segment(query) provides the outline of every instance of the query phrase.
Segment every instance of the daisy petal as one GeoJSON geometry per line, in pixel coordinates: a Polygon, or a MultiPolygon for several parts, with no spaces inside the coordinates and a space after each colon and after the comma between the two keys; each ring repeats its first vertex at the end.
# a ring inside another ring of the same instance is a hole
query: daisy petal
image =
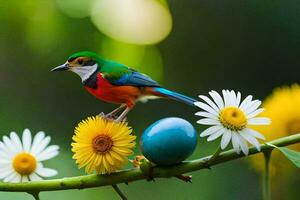
{"type": "Polygon", "coordinates": [[[1,166],[8,164],[12,163],[11,162],[11,159],[8,158],[6,153],[5,155],[4,152],[0,151],[0,166],[3,165],[1,166]]]}
{"type": "Polygon", "coordinates": [[[59,146],[57,145],[52,145],[48,147],[45,150],[40,153],[41,154],[36,155],[36,158],[38,161],[42,161],[50,159],[56,156],[56,154],[57,156],[59,152],[58,149],[59,151],[59,146]]]}
{"type": "Polygon", "coordinates": [[[51,141],[51,137],[49,136],[47,136],[38,143],[35,144],[35,146],[32,145],[31,152],[32,154],[37,156],[39,153],[43,151],[50,142],[51,141]],[[33,148],[34,146],[36,148],[33,148]]]}
{"type": "Polygon", "coordinates": [[[220,126],[213,126],[211,127],[210,127],[203,131],[200,135],[200,137],[203,137],[208,136],[216,132],[221,130],[222,129],[224,128],[220,126]]]}
{"type": "Polygon", "coordinates": [[[250,102],[251,102],[253,97],[251,96],[253,95],[248,95],[242,102],[240,106],[240,108],[244,111],[245,111],[245,107],[247,107],[250,102]]]}
{"type": "Polygon", "coordinates": [[[221,144],[221,149],[225,149],[229,143],[231,139],[231,131],[230,130],[226,130],[223,135],[222,137],[221,144]]]}
{"type": "Polygon", "coordinates": [[[31,181],[39,181],[43,179],[35,173],[33,173],[29,175],[30,182],[31,181]]]}
{"type": "Polygon", "coordinates": [[[36,172],[39,176],[46,177],[51,177],[56,175],[59,173],[55,170],[50,168],[46,168],[40,167],[41,168],[37,168],[36,172]]]}
{"type": "Polygon", "coordinates": [[[245,131],[241,131],[240,135],[251,144],[256,147],[257,150],[260,151],[260,144],[257,140],[256,138],[249,134],[245,131]]]}
{"type": "Polygon", "coordinates": [[[0,173],[0,179],[3,179],[9,176],[13,173],[15,173],[11,166],[5,170],[1,170],[0,173]]]}
{"type": "Polygon", "coordinates": [[[239,139],[236,133],[234,132],[232,132],[232,145],[237,154],[240,154],[239,139]]]}
{"type": "Polygon", "coordinates": [[[206,112],[199,112],[195,113],[196,116],[200,116],[213,119],[217,120],[218,118],[218,117],[210,113],[206,112]]]}
{"type": "Polygon", "coordinates": [[[211,141],[216,139],[221,136],[224,132],[225,131],[221,130],[219,131],[214,133],[210,135],[207,139],[207,141],[211,141]]]}
{"type": "Polygon", "coordinates": [[[21,177],[22,179],[21,175],[17,174],[10,182],[14,183],[18,183],[21,182],[21,177]]]}
{"type": "Polygon", "coordinates": [[[267,125],[271,123],[270,119],[269,118],[261,117],[255,117],[257,118],[252,118],[248,120],[248,124],[251,125],[267,125]]]}
{"type": "Polygon", "coordinates": [[[235,105],[237,107],[239,107],[241,99],[241,93],[239,92],[237,92],[236,100],[235,105]]]}
{"type": "Polygon", "coordinates": [[[249,105],[249,107],[245,108],[245,111],[247,115],[250,113],[254,112],[261,104],[261,101],[257,100],[252,101],[249,105]]]}
{"type": "Polygon", "coordinates": [[[8,154],[6,153],[8,152],[6,152],[1,149],[0,152],[0,160],[2,161],[6,161],[11,159],[11,157],[14,157],[8,154]]]}
{"type": "Polygon", "coordinates": [[[239,140],[239,144],[241,148],[241,149],[245,155],[248,155],[249,150],[247,145],[245,141],[242,136],[238,135],[237,135],[239,140]]]}
{"type": "Polygon", "coordinates": [[[23,144],[23,148],[25,152],[30,152],[31,144],[31,133],[29,129],[25,129],[23,132],[22,139],[23,144]]]}
{"type": "Polygon", "coordinates": [[[216,120],[208,118],[204,118],[197,121],[198,124],[207,125],[218,125],[221,123],[217,120],[216,120]]]}
{"type": "Polygon", "coordinates": [[[223,109],[224,107],[224,103],[222,98],[219,93],[215,92],[217,91],[211,90],[213,91],[209,92],[209,94],[213,99],[215,103],[216,103],[219,108],[219,109],[223,109]]]}
{"type": "Polygon", "coordinates": [[[254,117],[258,115],[265,110],[263,108],[259,108],[261,109],[258,109],[254,111],[253,112],[248,114],[247,117],[249,119],[254,117]]]}
{"type": "Polygon", "coordinates": [[[10,134],[10,138],[12,142],[13,142],[15,147],[17,151],[18,152],[19,152],[23,151],[23,147],[21,141],[19,137],[15,132],[11,132],[10,134]]]}
{"type": "Polygon", "coordinates": [[[236,95],[234,91],[232,89],[229,94],[229,105],[231,106],[235,106],[236,102],[236,95]]]}
{"type": "Polygon", "coordinates": [[[4,153],[8,155],[6,156],[13,156],[13,153],[10,151],[9,150],[4,143],[0,141],[0,150],[4,153]]]}
{"type": "Polygon", "coordinates": [[[3,182],[13,182],[11,181],[17,178],[17,176],[20,176],[15,172],[12,172],[11,174],[4,178],[3,182]]]}
{"type": "Polygon", "coordinates": [[[7,136],[3,136],[3,141],[5,145],[6,149],[12,153],[12,155],[15,155],[17,152],[18,154],[18,152],[14,144],[7,136]]]}
{"type": "Polygon", "coordinates": [[[223,97],[225,106],[226,107],[230,106],[230,92],[227,90],[222,90],[223,97]]]}
{"type": "Polygon", "coordinates": [[[258,132],[249,128],[247,128],[244,130],[248,132],[248,133],[254,137],[264,140],[266,140],[264,136],[258,132]]]}
{"type": "Polygon", "coordinates": [[[31,153],[35,155],[36,155],[36,149],[38,149],[40,144],[43,140],[45,137],[45,133],[43,131],[39,131],[35,136],[33,140],[32,145],[30,152],[31,153]]]}
{"type": "Polygon", "coordinates": [[[204,103],[200,102],[195,102],[194,105],[208,112],[217,116],[218,116],[218,113],[212,108],[208,105],[204,103]]]}
{"type": "Polygon", "coordinates": [[[210,100],[207,96],[201,95],[199,95],[199,99],[200,98],[203,100],[212,108],[217,112],[219,112],[219,109],[216,104],[212,101],[211,102],[211,98],[210,100]]]}
{"type": "Polygon", "coordinates": [[[22,182],[28,182],[29,180],[27,176],[22,176],[21,181],[22,182]]]}

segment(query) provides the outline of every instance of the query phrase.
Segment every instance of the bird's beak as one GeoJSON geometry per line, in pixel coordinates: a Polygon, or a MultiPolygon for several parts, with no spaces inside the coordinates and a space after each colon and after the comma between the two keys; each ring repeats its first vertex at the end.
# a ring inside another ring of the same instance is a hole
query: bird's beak
{"type": "Polygon", "coordinates": [[[64,64],[56,67],[51,70],[52,72],[57,71],[65,71],[69,69],[69,64],[67,63],[64,64]]]}

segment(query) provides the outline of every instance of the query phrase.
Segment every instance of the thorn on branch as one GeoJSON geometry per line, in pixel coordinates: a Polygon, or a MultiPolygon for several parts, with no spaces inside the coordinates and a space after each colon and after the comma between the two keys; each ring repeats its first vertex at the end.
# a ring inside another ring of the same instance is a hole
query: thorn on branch
{"type": "Polygon", "coordinates": [[[204,168],[206,168],[210,170],[211,170],[211,169],[209,161],[211,159],[208,158],[204,160],[203,164],[204,168]]]}
{"type": "Polygon", "coordinates": [[[192,176],[188,175],[187,176],[185,175],[179,175],[175,176],[175,177],[185,182],[193,183],[192,182],[192,176]]]}

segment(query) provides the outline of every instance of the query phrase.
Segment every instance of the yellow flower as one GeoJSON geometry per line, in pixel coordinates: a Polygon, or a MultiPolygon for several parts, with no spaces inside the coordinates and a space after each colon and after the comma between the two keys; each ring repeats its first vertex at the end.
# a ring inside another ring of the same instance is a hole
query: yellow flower
{"type": "Polygon", "coordinates": [[[132,129],[128,126],[126,122],[116,122],[106,119],[102,117],[97,116],[95,117],[90,117],[83,121],[79,123],[75,130],[75,134],[73,137],[72,150],[74,153],[73,159],[75,159],[77,164],[78,164],[79,168],[85,167],[85,171],[88,173],[92,173],[95,169],[98,174],[110,173],[120,169],[124,165],[128,162],[128,156],[132,154],[132,150],[135,146],[135,142],[136,136],[131,135],[132,129]]]}
{"type": "MultiPolygon", "coordinates": [[[[269,141],[297,133],[300,133],[300,89],[299,85],[295,84],[290,87],[285,86],[274,90],[272,95],[270,95],[264,102],[262,107],[266,109],[261,115],[261,116],[270,118],[272,122],[269,126],[252,127],[264,135],[267,141],[269,141]]],[[[289,166],[291,166],[287,160],[279,152],[275,150],[272,154],[271,163],[271,174],[275,175],[283,171],[289,171],[289,166]]],[[[251,162],[257,170],[262,172],[264,168],[263,155],[252,156],[251,162]]],[[[295,150],[300,150],[300,145],[296,144],[289,147],[295,150]]]]}

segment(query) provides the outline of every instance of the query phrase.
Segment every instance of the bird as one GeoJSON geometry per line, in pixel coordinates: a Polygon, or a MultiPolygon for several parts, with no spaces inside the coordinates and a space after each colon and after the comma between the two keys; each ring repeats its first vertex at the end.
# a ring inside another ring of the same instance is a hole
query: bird
{"type": "Polygon", "coordinates": [[[88,51],[81,51],[71,55],[64,64],[58,66],[52,69],[53,72],[64,71],[70,71],[76,73],[81,79],[83,86],[88,92],[97,98],[108,103],[119,104],[119,107],[106,115],[107,118],[113,118],[117,121],[122,121],[137,102],[155,98],[163,98],[175,100],[184,103],[193,107],[196,100],[187,96],[165,88],[148,76],[135,70],[132,68],[120,63],[102,58],[94,52],[88,51]],[[121,112],[117,117],[116,115],[121,112]]]}

